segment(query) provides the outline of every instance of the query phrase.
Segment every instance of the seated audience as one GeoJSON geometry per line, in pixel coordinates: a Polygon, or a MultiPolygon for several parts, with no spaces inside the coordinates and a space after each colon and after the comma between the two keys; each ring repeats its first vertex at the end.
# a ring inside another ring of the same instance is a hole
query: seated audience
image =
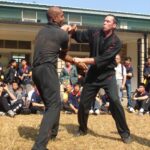
{"type": "Polygon", "coordinates": [[[135,112],[136,109],[139,110],[139,114],[141,115],[147,111],[148,107],[147,107],[149,104],[149,96],[148,92],[146,92],[144,83],[140,83],[139,87],[138,88],[133,95],[132,99],[133,99],[132,103],[132,107],[130,107],[129,111],[131,112],[135,112]]]}
{"type": "Polygon", "coordinates": [[[98,94],[93,102],[92,100],[92,105],[90,111],[89,109],[89,114],[93,114],[98,115],[100,114],[100,99],[98,94]]]}
{"type": "Polygon", "coordinates": [[[68,99],[69,95],[72,91],[73,89],[71,85],[69,83],[64,90],[62,101],[62,110],[66,112],[64,113],[70,113],[72,111],[69,105],[69,103],[68,99]]]}
{"type": "Polygon", "coordinates": [[[39,92],[36,87],[36,85],[33,94],[32,92],[30,107],[31,113],[37,114],[35,113],[41,113],[42,114],[45,110],[45,106],[42,102],[42,99],[39,92]]]}
{"type": "Polygon", "coordinates": [[[79,105],[80,99],[80,88],[79,84],[77,84],[74,86],[74,90],[69,94],[68,99],[69,105],[71,109],[72,112],[77,114],[78,112],[79,105]]]}
{"type": "Polygon", "coordinates": [[[0,102],[0,106],[1,110],[5,112],[8,116],[13,117],[17,114],[19,114],[21,112],[23,105],[23,100],[20,98],[22,98],[21,94],[18,89],[19,87],[17,82],[13,82],[12,85],[12,89],[9,89],[7,85],[8,84],[6,84],[1,85],[0,89],[1,87],[0,100],[1,98],[0,102]]]}
{"type": "Polygon", "coordinates": [[[100,108],[101,112],[106,113],[110,112],[109,111],[109,105],[110,101],[109,97],[105,92],[105,94],[101,96],[102,104],[100,108]]]}

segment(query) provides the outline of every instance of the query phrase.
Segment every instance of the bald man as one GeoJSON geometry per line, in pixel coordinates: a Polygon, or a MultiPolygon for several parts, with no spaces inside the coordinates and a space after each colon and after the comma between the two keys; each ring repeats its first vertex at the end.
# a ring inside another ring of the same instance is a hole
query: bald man
{"type": "MultiPolygon", "coordinates": [[[[71,63],[74,63],[73,60],[68,54],[67,56],[68,44],[68,33],[65,31],[61,29],[61,27],[64,21],[64,14],[62,10],[58,7],[50,7],[47,12],[47,16],[48,22],[47,26],[40,30],[37,36],[36,37],[35,44],[35,48],[33,60],[33,80],[35,83],[39,91],[46,108],[41,124],[39,132],[39,134],[33,147],[32,150],[46,150],[46,146],[49,140],[49,139],[53,139],[57,136],[59,124],[60,112],[61,101],[60,98],[60,92],[59,81],[56,68],[57,61],[58,57],[62,59],[71,63]]],[[[86,69],[86,65],[83,63],[75,63],[77,65],[82,69],[86,69]]]]}

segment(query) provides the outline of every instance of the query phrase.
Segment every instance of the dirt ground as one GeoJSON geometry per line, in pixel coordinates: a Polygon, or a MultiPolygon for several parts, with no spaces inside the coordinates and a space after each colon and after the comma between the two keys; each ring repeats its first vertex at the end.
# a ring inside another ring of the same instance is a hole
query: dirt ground
{"type": "MultiPolygon", "coordinates": [[[[56,141],[49,141],[48,146],[49,150],[115,150],[150,150],[150,116],[147,114],[143,116],[139,116],[135,114],[130,114],[125,109],[127,121],[132,134],[133,142],[130,144],[125,144],[121,141],[116,129],[114,122],[111,115],[97,115],[99,116],[91,115],[89,118],[88,126],[90,130],[88,135],[79,137],[75,137],[75,134],[78,129],[77,116],[74,114],[67,114],[61,113],[60,126],[59,133],[56,141]]],[[[19,115],[14,118],[12,118],[5,116],[0,116],[0,150],[30,150],[38,133],[39,126],[42,116],[43,115],[19,115]]]]}

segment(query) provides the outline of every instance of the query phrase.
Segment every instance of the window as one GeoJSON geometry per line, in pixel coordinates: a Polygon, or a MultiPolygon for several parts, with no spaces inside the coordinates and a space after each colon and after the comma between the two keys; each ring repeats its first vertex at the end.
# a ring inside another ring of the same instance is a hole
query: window
{"type": "Polygon", "coordinates": [[[72,43],[70,47],[71,51],[80,51],[80,44],[74,43],[72,43]]]}
{"type": "Polygon", "coordinates": [[[4,48],[4,40],[0,40],[0,48],[4,48]]]}
{"type": "Polygon", "coordinates": [[[22,59],[25,59],[25,54],[13,54],[12,57],[12,59],[15,59],[17,63],[20,63],[22,59]]]}
{"type": "Polygon", "coordinates": [[[9,40],[5,40],[5,48],[17,48],[17,41],[9,40]]]}
{"type": "Polygon", "coordinates": [[[29,41],[18,41],[18,48],[21,49],[31,49],[31,42],[29,41]]]}
{"type": "Polygon", "coordinates": [[[71,24],[82,25],[82,16],[78,14],[68,14],[68,18],[67,21],[68,19],[68,24],[71,24]]]}
{"type": "Polygon", "coordinates": [[[89,44],[81,44],[81,51],[84,52],[90,52],[90,49],[89,44]]]}
{"type": "Polygon", "coordinates": [[[22,13],[22,21],[27,22],[37,22],[37,12],[34,10],[23,10],[22,13]]]}
{"type": "Polygon", "coordinates": [[[120,28],[123,29],[128,29],[128,27],[127,22],[121,22],[120,24],[120,28]]]}
{"type": "Polygon", "coordinates": [[[31,41],[22,41],[8,40],[0,40],[0,48],[5,48],[20,49],[26,49],[30,50],[31,48],[31,41]]]}

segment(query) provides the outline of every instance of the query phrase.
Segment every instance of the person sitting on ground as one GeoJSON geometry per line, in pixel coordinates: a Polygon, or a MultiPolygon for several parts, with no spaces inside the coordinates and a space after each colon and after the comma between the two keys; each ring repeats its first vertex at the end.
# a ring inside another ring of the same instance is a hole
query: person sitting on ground
{"type": "Polygon", "coordinates": [[[69,105],[69,103],[68,98],[70,93],[72,92],[73,88],[69,83],[64,90],[62,101],[62,110],[66,112],[64,113],[70,113],[72,111],[69,105]]]}
{"type": "Polygon", "coordinates": [[[89,109],[89,114],[93,114],[98,115],[100,114],[100,98],[98,93],[94,101],[92,101],[92,106],[90,110],[89,109]]]}
{"type": "Polygon", "coordinates": [[[31,98],[31,102],[30,107],[31,113],[35,113],[34,114],[38,113],[42,114],[45,110],[45,106],[42,102],[42,99],[38,90],[35,85],[34,87],[34,92],[32,94],[31,98]]]}
{"type": "Polygon", "coordinates": [[[100,109],[102,114],[103,113],[108,113],[109,111],[109,104],[110,100],[109,96],[105,93],[105,94],[101,96],[102,103],[100,109]]]}
{"type": "Polygon", "coordinates": [[[135,112],[136,109],[139,110],[139,114],[142,115],[145,111],[146,105],[148,105],[147,102],[149,98],[149,94],[148,93],[145,89],[145,87],[144,83],[140,83],[138,89],[137,88],[133,95],[132,99],[133,99],[132,103],[132,107],[128,110],[131,112],[135,112]]]}
{"type": "Polygon", "coordinates": [[[1,107],[2,108],[4,112],[6,112],[8,116],[13,117],[17,114],[19,114],[21,112],[23,105],[23,100],[21,98],[21,94],[18,90],[18,86],[19,87],[17,82],[14,81],[12,84],[12,89],[9,89],[7,84],[3,84],[2,86],[1,99],[0,103],[1,107]]]}
{"type": "Polygon", "coordinates": [[[72,112],[77,114],[78,112],[79,105],[80,99],[80,88],[79,84],[77,84],[74,86],[74,90],[69,94],[68,99],[69,105],[72,111],[72,112]]]}

